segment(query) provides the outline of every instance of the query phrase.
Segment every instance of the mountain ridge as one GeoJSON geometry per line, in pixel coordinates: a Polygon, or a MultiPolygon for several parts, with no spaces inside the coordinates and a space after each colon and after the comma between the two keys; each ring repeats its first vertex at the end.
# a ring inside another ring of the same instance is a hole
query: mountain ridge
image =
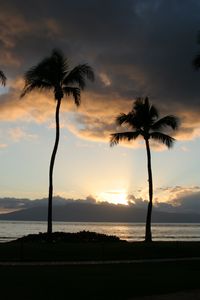
{"type": "MultiPolygon", "coordinates": [[[[146,209],[142,208],[136,208],[133,206],[117,205],[113,205],[103,204],[99,205],[88,203],[77,203],[70,203],[60,206],[53,206],[53,221],[78,222],[145,222],[146,218],[146,209]]],[[[0,220],[6,220],[33,221],[47,221],[47,206],[36,206],[31,208],[23,209],[13,212],[8,213],[0,214],[0,220]]],[[[196,213],[187,213],[169,212],[159,211],[154,208],[152,216],[152,222],[157,223],[200,223],[200,214],[196,213]]]]}

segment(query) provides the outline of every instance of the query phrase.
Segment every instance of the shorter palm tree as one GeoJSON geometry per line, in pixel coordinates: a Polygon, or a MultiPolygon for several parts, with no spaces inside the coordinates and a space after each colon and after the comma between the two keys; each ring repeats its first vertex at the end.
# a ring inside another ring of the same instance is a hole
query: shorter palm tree
{"type": "Polygon", "coordinates": [[[3,86],[5,86],[6,85],[6,81],[7,79],[3,71],[1,69],[0,72],[0,81],[3,86]]]}
{"type": "Polygon", "coordinates": [[[116,119],[117,125],[127,125],[130,129],[130,131],[121,132],[112,134],[111,135],[110,145],[112,146],[117,145],[120,141],[125,140],[129,141],[136,140],[140,136],[144,138],[146,147],[147,155],[148,180],[149,184],[149,202],[147,212],[146,222],[145,241],[150,242],[152,241],[151,224],[151,219],[153,203],[153,184],[151,164],[151,156],[149,140],[151,139],[155,140],[164,144],[169,148],[171,148],[175,140],[175,139],[168,135],[162,132],[166,127],[170,127],[175,131],[178,127],[178,120],[176,116],[170,115],[164,117],[159,119],[158,111],[155,106],[151,105],[147,97],[145,99],[139,98],[134,102],[132,110],[127,114],[121,113],[116,119]]]}

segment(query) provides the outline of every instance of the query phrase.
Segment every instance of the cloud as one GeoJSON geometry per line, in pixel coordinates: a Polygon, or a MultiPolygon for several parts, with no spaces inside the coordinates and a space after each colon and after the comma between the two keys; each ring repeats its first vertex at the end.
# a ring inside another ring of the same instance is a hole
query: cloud
{"type": "MultiPolygon", "coordinates": [[[[36,207],[47,206],[48,200],[47,198],[37,199],[31,200],[27,198],[21,198],[23,199],[17,198],[11,198],[5,197],[7,198],[0,198],[0,213],[5,213],[13,211],[31,208],[36,207]]],[[[80,203],[91,204],[97,204],[96,199],[89,195],[86,199],[66,199],[62,197],[58,196],[54,196],[54,206],[63,206],[67,204],[75,203],[76,204],[80,203]]]]}
{"type": "Polygon", "coordinates": [[[9,91],[10,92],[0,95],[0,109],[1,113],[0,118],[1,121],[6,121],[10,122],[19,120],[24,122],[28,122],[32,121],[40,123],[42,122],[46,122],[54,112],[55,106],[55,102],[53,97],[48,95],[35,92],[32,94],[30,94],[23,98],[20,98],[20,93],[22,89],[24,84],[22,78],[18,78],[10,82],[9,91]]]}
{"type": "Polygon", "coordinates": [[[0,148],[6,148],[8,145],[4,143],[0,143],[0,148]]]}
{"type": "Polygon", "coordinates": [[[105,86],[110,86],[112,83],[108,75],[104,73],[99,73],[99,76],[101,80],[105,86]]]}
{"type": "MultiPolygon", "coordinates": [[[[169,212],[192,213],[200,213],[200,186],[175,186],[173,187],[166,187],[155,189],[154,194],[154,209],[160,211],[169,212]]],[[[128,204],[135,207],[140,208],[147,208],[148,201],[144,197],[132,195],[128,195],[127,200],[128,198],[128,204]]],[[[143,191],[139,191],[139,195],[141,195],[143,191]]]]}
{"type": "Polygon", "coordinates": [[[19,127],[14,128],[10,129],[8,133],[9,133],[9,136],[12,141],[17,142],[18,142],[23,139],[29,140],[33,140],[37,139],[37,135],[33,134],[31,134],[27,132],[23,129],[19,127]]]}
{"type": "MultiPolygon", "coordinates": [[[[153,210],[163,212],[186,213],[200,213],[200,187],[184,187],[179,186],[173,187],[163,188],[162,191],[167,192],[173,196],[170,200],[163,202],[154,201],[154,205],[153,210]]],[[[9,198],[0,198],[0,213],[4,213],[10,211],[25,209],[36,207],[47,206],[48,202],[46,198],[31,200],[27,199],[9,198]]],[[[106,209],[106,207],[111,208],[115,208],[116,204],[110,203],[103,200],[103,201],[98,200],[91,195],[90,195],[84,199],[68,199],[58,196],[54,196],[54,206],[64,206],[68,204],[81,205],[80,208],[84,204],[101,206],[102,208],[106,209]]],[[[131,209],[142,209],[146,210],[148,205],[148,200],[144,199],[141,197],[137,197],[134,195],[128,195],[127,199],[128,201],[128,205],[131,209]]],[[[117,204],[117,205],[125,208],[127,205],[117,204]]],[[[111,192],[113,197],[115,195],[111,192]]],[[[116,193],[116,197],[119,195],[116,193]]]]}
{"type": "MultiPolygon", "coordinates": [[[[173,186],[171,187],[165,187],[159,188],[154,190],[153,210],[163,212],[186,213],[200,213],[200,186],[173,186]]],[[[82,204],[98,205],[103,208],[105,206],[111,208],[115,206],[113,203],[124,203],[124,196],[120,197],[123,191],[107,191],[106,193],[102,193],[99,197],[95,197],[91,195],[83,199],[78,199],[68,198],[57,196],[54,197],[54,206],[62,206],[71,203],[75,205],[79,203],[82,204]],[[105,200],[109,199],[110,203],[105,200]],[[122,200],[123,197],[123,202],[119,202],[122,200]]],[[[8,210],[12,211],[40,206],[47,206],[48,202],[46,198],[40,199],[31,200],[27,199],[7,198],[0,198],[0,212],[2,211],[7,212],[8,210]]],[[[127,196],[127,205],[117,204],[123,207],[127,207],[146,210],[148,205],[148,198],[145,191],[140,190],[135,193],[127,196]]]]}
{"type": "MultiPolygon", "coordinates": [[[[112,0],[78,1],[69,3],[61,0],[58,7],[54,1],[43,1],[35,0],[31,8],[24,0],[9,0],[1,6],[0,29],[0,64],[10,79],[8,95],[0,95],[0,119],[6,121],[19,120],[39,122],[48,122],[53,115],[55,110],[53,95],[36,93],[19,100],[20,92],[23,86],[22,74],[33,65],[49,54],[52,48],[56,47],[61,48],[70,59],[72,67],[80,62],[87,62],[94,68],[96,75],[96,84],[88,84],[86,91],[82,96],[82,104],[73,120],[68,125],[68,129],[81,138],[96,141],[108,141],[110,133],[117,129],[114,123],[115,118],[119,112],[126,112],[130,110],[134,99],[139,96],[149,96],[151,101],[160,109],[161,115],[170,114],[175,114],[181,118],[181,128],[175,135],[178,140],[191,140],[200,136],[200,108],[199,104],[200,94],[200,74],[194,71],[191,64],[192,59],[199,49],[196,43],[196,36],[199,29],[199,13],[200,5],[198,0],[190,2],[185,0],[180,1],[134,0],[116,1],[112,0]]],[[[62,111],[74,112],[73,104],[62,105],[62,111]]],[[[140,143],[134,143],[134,147],[141,147],[140,143]]]]}
{"type": "Polygon", "coordinates": [[[128,205],[133,206],[139,208],[145,208],[146,210],[148,203],[148,201],[147,200],[143,200],[140,196],[140,198],[137,198],[133,195],[128,195],[127,200],[128,198],[128,205]]]}
{"type": "Polygon", "coordinates": [[[196,192],[191,192],[184,195],[181,195],[174,200],[174,203],[178,206],[176,207],[182,211],[187,212],[194,212],[199,213],[200,211],[200,191],[196,192]]]}

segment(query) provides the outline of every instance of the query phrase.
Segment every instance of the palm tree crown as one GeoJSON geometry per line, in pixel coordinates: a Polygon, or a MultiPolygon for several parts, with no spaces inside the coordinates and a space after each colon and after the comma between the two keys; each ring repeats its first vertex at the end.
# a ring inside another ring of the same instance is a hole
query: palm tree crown
{"type": "Polygon", "coordinates": [[[51,56],[44,59],[38,64],[30,69],[25,74],[25,85],[23,90],[21,94],[21,97],[34,90],[53,90],[54,92],[55,100],[62,99],[64,95],[73,97],[76,105],[78,106],[80,103],[80,91],[84,89],[85,85],[85,77],[92,81],[94,80],[94,74],[92,69],[89,65],[85,64],[80,64],[71,70],[69,66],[69,61],[65,58],[60,50],[55,49],[52,52],[51,56]]]}
{"type": "Polygon", "coordinates": [[[110,145],[113,146],[119,143],[120,141],[125,140],[131,141],[137,139],[140,135],[146,140],[153,139],[164,144],[169,148],[172,147],[173,143],[175,139],[168,135],[163,133],[166,127],[170,127],[175,131],[178,127],[178,120],[176,116],[170,115],[164,117],[159,120],[159,115],[158,111],[155,106],[149,103],[148,97],[144,98],[138,98],[135,102],[131,111],[127,114],[121,113],[116,119],[117,125],[127,125],[132,131],[121,132],[112,134],[111,137],[110,145]]]}

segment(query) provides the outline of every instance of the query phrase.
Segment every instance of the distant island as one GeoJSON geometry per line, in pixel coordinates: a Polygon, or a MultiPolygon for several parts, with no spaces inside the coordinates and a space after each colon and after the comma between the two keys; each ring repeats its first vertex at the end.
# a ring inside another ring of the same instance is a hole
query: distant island
{"type": "MultiPolygon", "coordinates": [[[[70,200],[63,200],[59,199],[59,201],[54,200],[53,213],[53,221],[80,222],[145,222],[146,216],[146,208],[139,208],[134,205],[116,205],[105,202],[101,203],[95,203],[97,202],[78,200],[80,201],[70,200]]],[[[8,220],[31,221],[46,221],[47,217],[47,205],[45,204],[46,200],[39,200],[31,201],[26,199],[21,202],[19,201],[20,206],[15,208],[19,210],[8,213],[0,214],[0,220],[8,220]]],[[[196,213],[183,212],[179,211],[173,212],[162,211],[156,208],[153,211],[152,222],[157,223],[200,223],[200,214],[196,213]]],[[[1,206],[1,199],[0,204],[1,206]]]]}

